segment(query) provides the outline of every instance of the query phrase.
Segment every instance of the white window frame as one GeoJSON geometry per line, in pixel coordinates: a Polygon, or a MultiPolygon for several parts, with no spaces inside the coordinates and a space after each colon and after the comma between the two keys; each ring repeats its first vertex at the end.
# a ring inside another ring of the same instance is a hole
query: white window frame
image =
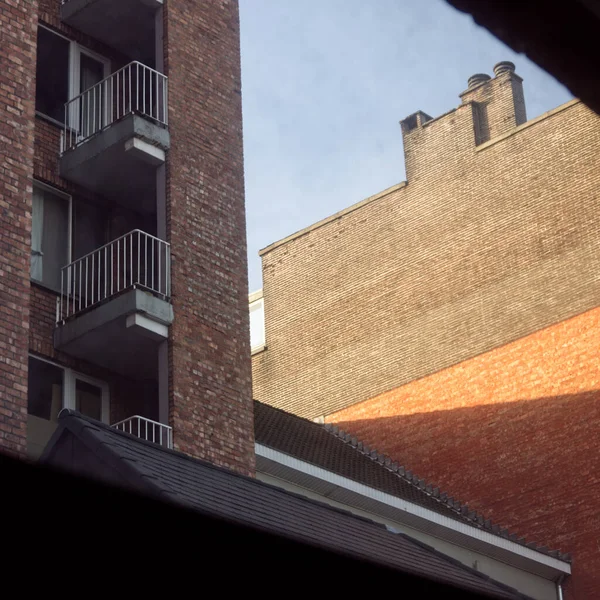
{"type": "MultiPolygon", "coordinates": [[[[56,188],[35,179],[33,181],[33,187],[36,187],[48,191],[48,192],[64,199],[68,202],[68,215],[67,238],[67,242],[68,246],[67,251],[67,265],[72,262],[72,230],[73,216],[72,207],[73,205],[72,196],[56,188]]],[[[41,281],[34,279],[31,280],[44,287],[48,287],[41,281]]]]}
{"type": "Polygon", "coordinates": [[[77,380],[90,384],[101,389],[101,422],[108,424],[110,419],[110,413],[109,390],[107,383],[82,374],[65,367],[65,380],[63,402],[63,407],[76,410],[76,384],[77,380]]]}
{"type": "MultiPolygon", "coordinates": [[[[69,50],[69,55],[68,76],[69,80],[68,91],[68,99],[69,101],[78,96],[81,92],[79,91],[80,85],[80,58],[81,54],[85,54],[104,65],[104,78],[108,77],[111,73],[111,63],[109,59],[83,46],[72,40],[63,34],[39,22],[39,27],[45,29],[58,36],[68,41],[70,45],[69,50]]],[[[36,111],[36,113],[56,123],[56,121],[43,113],[36,111]]],[[[64,124],[60,123],[61,127],[64,124]]]]}
{"type": "MultiPolygon", "coordinates": [[[[84,93],[86,90],[80,91],[81,78],[80,69],[80,65],[81,55],[83,54],[103,64],[103,80],[110,75],[111,71],[110,66],[110,61],[104,57],[80,45],[75,42],[71,42],[69,57],[69,101],[84,93]]],[[[76,102],[69,106],[69,115],[64,117],[68,119],[70,128],[77,132],[77,138],[80,139],[81,135],[79,120],[80,120],[80,102],[76,102]]],[[[102,128],[106,125],[108,118],[107,112],[108,106],[108,89],[105,87],[103,94],[104,98],[104,113],[101,118],[102,128]]]]}
{"type": "Polygon", "coordinates": [[[262,289],[249,295],[249,314],[251,314],[260,311],[262,312],[262,339],[257,343],[253,345],[251,343],[251,353],[256,353],[266,348],[266,327],[264,305],[264,298],[262,289]]]}
{"type": "Polygon", "coordinates": [[[109,387],[106,382],[88,376],[53,361],[30,353],[28,358],[48,363],[63,370],[63,387],[62,408],[68,408],[76,411],[76,385],[77,379],[95,386],[101,389],[101,421],[109,425],[110,419],[110,402],[109,387]]]}
{"type": "Polygon", "coordinates": [[[103,78],[108,77],[111,73],[110,60],[80,45],[71,40],[70,50],[69,71],[69,100],[73,99],[81,93],[80,88],[80,58],[83,53],[93,59],[103,64],[103,78]]]}

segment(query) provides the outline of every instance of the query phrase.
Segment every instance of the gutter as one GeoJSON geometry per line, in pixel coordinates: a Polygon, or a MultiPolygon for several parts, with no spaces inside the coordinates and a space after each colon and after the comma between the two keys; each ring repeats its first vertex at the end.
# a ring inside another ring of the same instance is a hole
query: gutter
{"type": "MultiPolygon", "coordinates": [[[[420,529],[432,535],[470,547],[477,546],[477,551],[483,553],[482,546],[498,550],[492,554],[485,553],[497,559],[499,554],[517,556],[528,563],[528,570],[548,579],[561,582],[565,575],[571,574],[571,565],[567,562],[542,553],[507,539],[497,536],[492,533],[443,515],[429,509],[355,481],[263,445],[256,442],[255,447],[256,456],[267,460],[261,462],[264,467],[269,460],[303,475],[303,483],[296,483],[291,479],[287,479],[289,483],[306,486],[306,476],[325,482],[371,501],[371,512],[377,514],[377,503],[396,510],[396,519],[416,529],[420,529]]],[[[257,464],[257,471],[270,475],[268,467],[262,469],[257,464]]],[[[504,562],[517,566],[505,558],[504,562]]],[[[521,564],[518,568],[524,568],[521,564]]]]}

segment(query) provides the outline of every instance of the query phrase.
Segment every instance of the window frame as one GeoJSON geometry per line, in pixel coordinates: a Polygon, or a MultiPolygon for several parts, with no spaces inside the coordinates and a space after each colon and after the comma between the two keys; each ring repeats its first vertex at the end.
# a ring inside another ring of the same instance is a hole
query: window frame
{"type": "Polygon", "coordinates": [[[249,310],[250,324],[252,320],[252,313],[261,312],[262,314],[262,321],[261,325],[262,333],[262,337],[258,343],[252,344],[252,328],[250,325],[250,339],[251,353],[252,355],[266,349],[266,322],[265,317],[264,296],[261,288],[259,291],[249,295],[249,310]]]}
{"type": "MultiPolygon", "coordinates": [[[[67,201],[68,202],[67,231],[67,261],[66,265],[62,265],[61,269],[72,262],[72,246],[73,242],[72,238],[73,228],[73,200],[71,195],[60,190],[59,189],[44,183],[34,178],[32,188],[38,188],[46,191],[67,201]]],[[[58,284],[59,289],[58,290],[44,282],[31,277],[31,268],[30,270],[30,280],[36,284],[52,291],[60,293],[63,291],[60,289],[61,283],[58,284]]],[[[32,245],[30,239],[30,252],[32,252],[32,245]]],[[[33,208],[32,210],[32,222],[33,220],[33,208]]]]}
{"type": "MultiPolygon", "coordinates": [[[[80,57],[82,53],[103,64],[104,79],[111,74],[111,60],[85,47],[52,28],[40,22],[38,26],[64,39],[69,42],[69,64],[67,65],[68,73],[68,96],[67,103],[80,94],[79,88],[80,86],[80,57]]],[[[57,120],[36,109],[35,114],[61,127],[67,126],[66,122],[57,120]]]]}
{"type": "Polygon", "coordinates": [[[81,94],[80,87],[80,65],[81,55],[84,54],[103,65],[103,80],[111,74],[111,63],[109,59],[71,40],[69,56],[69,101],[81,94]]]}
{"type": "Polygon", "coordinates": [[[45,362],[61,369],[63,373],[62,408],[66,408],[76,410],[76,384],[77,380],[85,382],[101,389],[101,423],[110,424],[110,392],[108,383],[81,373],[71,368],[67,367],[49,359],[29,353],[27,358],[45,362]]]}

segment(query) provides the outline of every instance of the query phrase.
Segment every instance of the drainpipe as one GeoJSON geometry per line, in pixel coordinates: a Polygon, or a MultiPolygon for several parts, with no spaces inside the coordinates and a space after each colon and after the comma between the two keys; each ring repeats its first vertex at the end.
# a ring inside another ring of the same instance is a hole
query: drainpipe
{"type": "Polygon", "coordinates": [[[558,600],[564,600],[563,598],[562,583],[564,579],[565,575],[561,575],[557,582],[557,596],[558,600]]]}

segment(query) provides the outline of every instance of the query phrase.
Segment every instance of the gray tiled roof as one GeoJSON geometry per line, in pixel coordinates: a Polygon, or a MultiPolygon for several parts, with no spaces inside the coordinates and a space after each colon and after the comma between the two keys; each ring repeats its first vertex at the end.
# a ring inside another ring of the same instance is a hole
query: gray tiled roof
{"type": "Polygon", "coordinates": [[[349,513],[286,491],[136,438],[70,411],[61,414],[58,429],[41,459],[51,465],[74,468],[59,449],[73,446],[61,442],[75,435],[79,448],[76,462],[93,461],[114,472],[132,487],[199,511],[268,532],[396,569],[401,572],[494,598],[526,598],[519,593],[403,534],[391,533],[383,526],[349,513]],[[82,447],[89,456],[82,457],[82,447]]]}
{"type": "Polygon", "coordinates": [[[530,543],[487,519],[464,504],[442,492],[436,487],[430,485],[386,456],[368,447],[351,435],[331,425],[321,425],[268,405],[255,401],[254,406],[256,442],[337,474],[470,525],[558,559],[569,561],[571,556],[530,543]]]}

